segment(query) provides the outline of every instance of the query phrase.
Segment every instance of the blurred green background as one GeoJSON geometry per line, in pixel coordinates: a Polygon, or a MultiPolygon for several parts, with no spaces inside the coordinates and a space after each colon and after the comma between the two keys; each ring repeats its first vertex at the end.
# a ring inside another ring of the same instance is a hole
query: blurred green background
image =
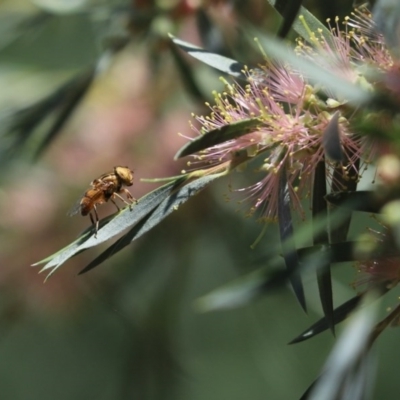
{"type": "MultiPolygon", "coordinates": [[[[165,32],[170,31],[187,41],[199,43],[194,13],[184,12],[152,19],[141,31],[133,32],[131,42],[96,80],[80,106],[39,161],[32,164],[23,158],[2,171],[0,191],[0,399],[5,400],[58,399],[220,400],[297,399],[318,375],[335,339],[327,332],[302,344],[287,346],[288,342],[322,316],[313,275],[305,278],[310,315],[303,313],[289,289],[277,292],[242,308],[203,314],[195,311],[195,299],[249,271],[278,234],[273,225],[254,251],[249,248],[263,228],[255,220],[245,218],[246,205],[237,205],[239,197],[229,191],[228,185],[239,188],[237,176],[215,183],[130,247],[86,275],[76,275],[97,253],[93,250],[83,253],[66,264],[47,283],[31,264],[55,252],[75,239],[90,223],[89,218],[66,216],[68,209],[80,196],[92,179],[116,165],[129,165],[135,172],[134,196],[138,198],[155,187],[139,179],[176,175],[187,165],[173,161],[173,156],[186,139],[178,135],[195,136],[188,123],[192,112],[208,113],[202,104],[196,104],[185,90],[166,42],[165,32]],[[225,202],[226,193],[233,199],[225,202]]],[[[111,26],[110,16],[96,4],[78,12],[41,14],[44,9],[27,0],[0,1],[0,111],[3,118],[12,110],[36,102],[78,72],[92,65],[99,53],[99,32],[111,26]],[[44,17],[31,25],[22,23],[33,16],[44,17]]],[[[382,335],[377,353],[379,364],[375,398],[396,399],[398,386],[397,361],[393,347],[397,344],[398,330],[390,329],[382,335]]],[[[355,295],[351,285],[356,271],[348,264],[335,269],[335,305],[355,295]]],[[[205,2],[211,15],[216,16],[222,30],[229,33],[238,17],[233,8],[224,2],[205,2]]],[[[189,59],[206,95],[221,87],[217,73],[189,59]]],[[[264,1],[250,1],[248,5],[250,20],[261,27],[274,19],[264,1]]],[[[158,2],[168,10],[187,2],[158,2]]],[[[114,211],[109,205],[100,207],[101,218],[114,211]]],[[[366,228],[365,220],[353,226],[355,231],[366,228]]]]}

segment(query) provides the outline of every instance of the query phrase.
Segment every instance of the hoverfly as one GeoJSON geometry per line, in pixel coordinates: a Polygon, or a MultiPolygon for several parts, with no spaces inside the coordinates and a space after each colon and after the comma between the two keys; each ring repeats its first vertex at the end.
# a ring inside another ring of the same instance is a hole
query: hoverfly
{"type": "Polygon", "coordinates": [[[94,180],[90,183],[91,187],[86,191],[80,200],[73,207],[67,215],[72,216],[79,212],[83,216],[89,215],[92,223],[95,227],[95,236],[96,238],[99,226],[99,219],[97,211],[97,205],[102,205],[110,200],[120,211],[120,208],[115,201],[117,197],[131,208],[133,202],[138,202],[125,187],[133,185],[133,172],[128,167],[116,166],[113,171],[104,174],[94,180]],[[129,201],[125,200],[120,194],[124,193],[129,201]],[[92,211],[94,212],[95,218],[93,218],[92,211]]]}

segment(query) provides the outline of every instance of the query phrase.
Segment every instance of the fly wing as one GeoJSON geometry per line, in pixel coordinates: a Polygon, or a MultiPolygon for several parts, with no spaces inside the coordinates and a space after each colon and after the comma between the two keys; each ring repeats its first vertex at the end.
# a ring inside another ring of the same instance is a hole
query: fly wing
{"type": "Polygon", "coordinates": [[[84,195],[84,193],[74,204],[67,213],[67,216],[73,216],[81,212],[81,200],[84,195]]]}

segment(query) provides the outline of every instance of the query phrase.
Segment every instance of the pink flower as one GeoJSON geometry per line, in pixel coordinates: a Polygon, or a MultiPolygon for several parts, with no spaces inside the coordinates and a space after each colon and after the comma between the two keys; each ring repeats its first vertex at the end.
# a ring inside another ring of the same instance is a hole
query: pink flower
{"type": "Polygon", "coordinates": [[[386,282],[392,287],[398,284],[400,280],[400,257],[387,257],[385,258],[377,259],[373,259],[358,263],[358,271],[362,273],[362,276],[358,278],[354,285],[356,286],[360,286],[365,284],[369,285],[373,285],[386,282]]]}
{"type": "Polygon", "coordinates": [[[387,287],[391,288],[397,285],[400,280],[400,257],[392,251],[396,248],[394,237],[390,227],[381,224],[383,231],[376,231],[368,228],[368,234],[364,237],[364,241],[368,244],[365,246],[366,252],[362,252],[363,246],[360,247],[361,253],[358,255],[366,259],[357,263],[357,269],[360,274],[356,279],[353,285],[356,287],[364,285],[373,286],[377,284],[386,283],[387,287]],[[387,256],[377,255],[377,250],[383,254],[389,252],[387,256]],[[389,254],[391,250],[393,254],[389,254]]]}
{"type": "Polygon", "coordinates": [[[323,34],[313,36],[314,47],[307,44],[301,39],[297,39],[297,46],[296,50],[299,55],[310,58],[316,63],[322,67],[352,82],[358,82],[362,79],[366,79],[364,75],[391,70],[394,62],[392,57],[385,43],[383,36],[378,32],[374,23],[370,12],[365,8],[358,8],[352,13],[352,17],[347,17],[340,24],[340,20],[336,18],[332,27],[330,19],[327,21],[330,30],[333,35],[328,38],[324,37],[323,34]],[[372,67],[372,71],[367,70],[368,67],[372,67]]]}
{"type": "MultiPolygon", "coordinates": [[[[345,99],[328,98],[323,100],[319,95],[319,89],[310,84],[302,74],[293,67],[267,61],[266,65],[246,72],[248,84],[244,88],[236,84],[226,84],[226,91],[222,94],[214,93],[215,105],[210,106],[211,115],[195,117],[202,128],[194,130],[200,135],[227,125],[250,119],[256,119],[260,122],[257,128],[246,134],[211,147],[194,156],[203,167],[229,166],[236,154],[245,152],[249,159],[258,159],[259,165],[254,170],[257,181],[246,188],[239,189],[252,203],[251,212],[262,209],[262,216],[269,220],[273,220],[277,218],[279,183],[281,174],[285,171],[292,206],[301,216],[305,216],[300,199],[310,196],[314,174],[317,165],[321,160],[327,163],[327,180],[333,183],[333,169],[338,167],[337,163],[326,159],[323,143],[323,135],[334,113],[340,111],[339,123],[340,139],[345,159],[342,165],[343,175],[346,179],[348,169],[353,169],[360,175],[367,164],[371,146],[351,126],[352,117],[358,112],[344,106],[345,99]],[[364,155],[364,162],[359,170],[357,166],[359,161],[364,155]]],[[[362,69],[367,62],[381,71],[390,71],[393,64],[391,57],[384,44],[382,36],[374,31],[370,14],[356,10],[351,19],[346,19],[343,32],[339,28],[339,20],[335,21],[335,26],[330,28],[333,36],[328,39],[314,36],[315,46],[311,47],[300,40],[298,41],[297,52],[300,57],[312,58],[316,63],[353,83],[364,79],[363,84],[372,88],[374,83],[363,78],[362,69]]],[[[342,185],[339,189],[346,190],[342,185]]]]}

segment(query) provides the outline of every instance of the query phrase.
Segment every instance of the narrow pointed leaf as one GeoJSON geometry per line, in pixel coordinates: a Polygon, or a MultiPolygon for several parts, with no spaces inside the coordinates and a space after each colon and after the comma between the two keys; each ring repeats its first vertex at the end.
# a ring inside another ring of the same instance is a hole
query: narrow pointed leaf
{"type": "MultiPolygon", "coordinates": [[[[138,204],[134,205],[131,210],[127,207],[119,213],[106,225],[99,229],[96,239],[95,235],[89,236],[89,232],[84,234],[74,242],[54,255],[51,259],[47,258],[47,262],[40,272],[51,269],[51,274],[70,258],[82,251],[92,247],[96,246],[117,235],[126,229],[139,221],[164,200],[176,186],[182,183],[186,179],[182,178],[167,184],[151,192],[139,200],[138,204]]],[[[40,262],[33,265],[42,264],[40,262]]]]}
{"type": "Polygon", "coordinates": [[[377,28],[384,36],[386,43],[392,52],[397,58],[400,54],[399,50],[400,38],[399,34],[400,28],[400,4],[398,0],[377,0],[374,6],[372,15],[377,28]]]}
{"type": "Polygon", "coordinates": [[[344,154],[343,157],[344,159],[341,164],[346,166],[346,174],[343,173],[342,165],[338,165],[335,169],[334,174],[334,178],[332,184],[331,191],[334,192],[342,190],[344,187],[346,191],[352,192],[357,190],[357,185],[359,181],[360,162],[360,158],[358,157],[353,161],[349,160],[354,158],[354,153],[348,153],[345,158],[344,154]]]}
{"type": "MultiPolygon", "coordinates": [[[[365,260],[359,254],[358,257],[355,253],[355,248],[370,248],[370,241],[365,241],[365,247],[363,241],[349,241],[345,242],[316,245],[300,248],[297,251],[301,262],[304,262],[309,255],[324,252],[329,252],[329,263],[338,263],[360,261],[365,260]]],[[[369,260],[372,257],[376,259],[382,259],[387,258],[400,257],[399,250],[394,247],[396,246],[378,246],[374,251],[365,253],[369,260]]]]}
{"type": "Polygon", "coordinates": [[[374,199],[374,195],[372,191],[356,191],[354,192],[337,192],[331,193],[326,196],[326,200],[331,204],[337,207],[341,207],[348,210],[352,211],[356,211],[372,213],[379,213],[381,205],[374,199]]]}
{"type": "Polygon", "coordinates": [[[242,136],[256,130],[262,123],[256,118],[248,119],[238,122],[230,124],[224,126],[205,133],[197,138],[196,138],[181,148],[175,156],[176,159],[198,152],[219,144],[242,136]]]}
{"type": "Polygon", "coordinates": [[[138,229],[144,226],[146,223],[153,214],[155,210],[152,210],[145,216],[126,234],[125,234],[93,260],[84,268],[77,274],[81,275],[93,269],[117,253],[127,246],[131,243],[138,229]]]}
{"type": "MultiPolygon", "coordinates": [[[[338,391],[338,396],[334,399],[347,400],[353,400],[357,399],[362,400],[368,399],[371,392],[371,383],[376,373],[375,363],[375,359],[369,359],[372,353],[368,352],[361,355],[359,365],[356,365],[355,372],[351,371],[345,378],[345,384],[338,391]]],[[[310,400],[313,390],[324,376],[321,375],[308,387],[299,400],[310,400]]]]}
{"type": "MultiPolygon", "coordinates": [[[[256,299],[286,285],[292,274],[298,274],[304,271],[316,271],[328,262],[337,263],[354,260],[353,250],[354,242],[347,242],[330,245],[317,245],[300,248],[298,251],[300,261],[298,269],[291,271],[287,269],[281,269],[284,267],[282,258],[276,255],[281,253],[281,245],[272,245],[268,250],[270,257],[264,257],[257,261],[257,265],[263,265],[264,267],[220,287],[200,298],[195,302],[198,309],[204,312],[236,307],[243,306],[256,299]],[[274,272],[268,272],[272,269],[274,272]]],[[[302,226],[296,232],[296,240],[299,244],[304,246],[308,241],[307,226],[302,226]]],[[[315,221],[314,228],[317,233],[325,229],[326,231],[326,218],[315,221]]],[[[340,223],[343,213],[334,212],[334,223],[340,223]]],[[[329,328],[325,320],[322,331],[329,328]]],[[[335,313],[340,312],[340,308],[335,313]]],[[[289,240],[293,241],[293,237],[289,240]]]]}
{"type": "Polygon", "coordinates": [[[173,42],[188,54],[202,62],[222,72],[230,75],[240,79],[247,79],[245,75],[242,71],[245,69],[245,65],[237,61],[221,55],[213,53],[184,41],[176,38],[171,35],[170,36],[173,42]]]}
{"type": "Polygon", "coordinates": [[[195,304],[197,310],[204,312],[208,312],[218,310],[236,308],[246,304],[260,295],[263,287],[268,278],[264,268],[252,273],[229,284],[217,289],[198,299],[195,304]]]}
{"type": "MultiPolygon", "coordinates": [[[[351,312],[359,305],[362,299],[369,291],[363,292],[350,299],[335,309],[333,313],[335,326],[336,325],[346,319],[351,312]]],[[[310,339],[323,332],[330,328],[325,317],[323,317],[292,340],[289,344],[299,343],[306,340],[310,339]]],[[[383,283],[376,286],[376,292],[378,296],[382,296],[389,290],[387,287],[387,283],[383,283]]]]}
{"type": "Polygon", "coordinates": [[[304,270],[315,269],[317,265],[321,264],[321,260],[326,254],[320,252],[315,254],[304,256],[298,270],[291,271],[284,268],[282,257],[277,256],[260,262],[269,268],[263,267],[251,273],[237,279],[203,296],[196,301],[196,306],[201,312],[206,312],[243,306],[256,299],[264,295],[268,295],[274,291],[286,286],[293,274],[298,274],[304,270]],[[271,268],[274,272],[268,272],[271,268]]]}
{"type": "Polygon", "coordinates": [[[63,126],[85,92],[93,79],[93,70],[91,69],[81,74],[74,77],[62,85],[52,93],[39,101],[31,105],[0,117],[1,125],[1,137],[4,149],[1,155],[1,163],[6,163],[13,160],[27,148],[29,143],[33,141],[41,126],[47,119],[52,118],[55,120],[49,130],[44,134],[44,138],[36,150],[35,158],[50,142],[63,126]]]}
{"type": "MultiPolygon", "coordinates": [[[[305,40],[310,42],[310,32],[318,33],[318,32],[322,34],[327,42],[330,43],[333,41],[333,35],[321,21],[308,11],[305,7],[301,6],[299,15],[301,15],[304,20],[304,23],[298,18],[293,21],[292,28],[305,40]]],[[[268,0],[269,3],[282,15],[284,11],[287,1],[282,2],[281,0],[268,0]]]]}
{"type": "Polygon", "coordinates": [[[173,192],[158,205],[155,209],[151,211],[141,220],[126,234],[119,239],[91,262],[79,273],[82,274],[94,268],[107,259],[121,250],[133,241],[137,239],[147,232],[169,215],[188,200],[211,183],[211,182],[220,177],[224,174],[215,174],[213,175],[204,176],[185,185],[173,192]]]}
{"type": "Polygon", "coordinates": [[[63,102],[55,120],[48,131],[47,131],[43,140],[35,153],[35,159],[39,156],[52,141],[61,130],[79,104],[82,99],[88,90],[93,80],[95,73],[95,69],[93,68],[76,78],[63,99],[63,102]]]}
{"type": "MultiPolygon", "coordinates": [[[[359,179],[359,171],[360,161],[359,157],[353,162],[348,161],[352,156],[352,154],[346,154],[347,160],[344,160],[341,165],[337,165],[334,169],[333,177],[331,187],[331,193],[345,190],[351,193],[356,192],[359,179]],[[346,165],[346,174],[343,173],[343,165],[346,165]]],[[[350,226],[352,217],[352,213],[348,213],[346,217],[341,224],[334,229],[331,229],[330,234],[331,242],[339,242],[346,241],[350,226]]],[[[348,204],[357,204],[359,200],[351,200],[345,202],[348,204]]]]}
{"type": "Polygon", "coordinates": [[[377,310],[376,304],[370,304],[372,300],[372,294],[367,297],[368,308],[364,304],[351,319],[338,340],[329,357],[324,367],[324,372],[315,384],[309,396],[309,400],[335,400],[339,398],[344,398],[343,394],[351,393],[354,397],[345,397],[353,400],[362,400],[356,394],[363,393],[358,385],[367,380],[359,380],[359,371],[366,360],[365,357],[369,349],[369,338],[374,326],[377,310]],[[350,377],[354,379],[347,379],[350,377]]]}
{"type": "Polygon", "coordinates": [[[400,315],[400,305],[398,305],[394,310],[389,313],[386,317],[375,326],[370,338],[370,343],[372,344],[386,328],[399,319],[400,315]]]}
{"type": "Polygon", "coordinates": [[[311,254],[323,251],[324,248],[329,251],[329,263],[339,263],[344,262],[355,261],[354,252],[354,247],[359,242],[353,241],[348,241],[348,242],[325,244],[318,244],[311,246],[303,248],[298,248],[298,254],[301,261],[310,254],[311,254]]]}
{"type": "Polygon", "coordinates": [[[278,36],[283,39],[287,36],[298,14],[302,4],[302,0],[291,0],[286,2],[282,12],[283,22],[279,29],[278,36]]]}
{"type": "MultiPolygon", "coordinates": [[[[327,319],[324,317],[308,328],[298,336],[292,340],[289,344],[293,344],[301,342],[309,339],[329,329],[329,324],[327,319]]],[[[335,325],[341,322],[355,309],[362,299],[362,295],[357,295],[341,305],[342,306],[337,307],[333,312],[334,323],[335,325]]]]}
{"type": "Polygon", "coordinates": [[[207,50],[211,52],[223,55],[227,55],[226,52],[226,47],[224,42],[224,38],[220,29],[213,22],[208,15],[204,8],[200,7],[196,13],[196,20],[197,26],[201,39],[202,43],[207,50]]]}
{"type": "MultiPolygon", "coordinates": [[[[324,315],[333,334],[335,333],[334,329],[333,308],[333,302],[332,283],[329,257],[323,265],[319,265],[316,271],[320,299],[324,315]]],[[[313,220],[318,217],[327,218],[327,203],[325,199],[326,193],[326,173],[325,160],[323,160],[318,163],[314,176],[313,191],[313,204],[312,208],[313,220]]],[[[328,228],[327,229],[313,234],[315,244],[324,245],[329,245],[328,228]]]]}
{"type": "Polygon", "coordinates": [[[2,9],[2,15],[0,27],[0,51],[22,37],[26,38],[30,35],[34,35],[45,26],[45,24],[53,18],[53,15],[43,10],[38,10],[32,14],[32,10],[25,10],[19,9],[18,12],[8,13],[4,13],[4,9],[2,9]]]}
{"type": "Polygon", "coordinates": [[[340,136],[339,118],[340,114],[338,110],[332,117],[323,133],[322,138],[323,145],[325,152],[329,159],[338,162],[342,162],[344,159],[341,143],[340,136]]]}
{"type": "Polygon", "coordinates": [[[171,53],[173,57],[185,87],[188,92],[195,100],[199,102],[204,103],[206,99],[195,78],[192,69],[185,59],[182,56],[182,54],[172,42],[170,46],[171,53]]]}
{"type": "Polygon", "coordinates": [[[299,261],[296,248],[292,240],[287,240],[293,238],[293,232],[294,234],[290,206],[290,197],[288,191],[286,172],[286,168],[284,167],[280,177],[279,184],[278,215],[278,221],[283,253],[283,257],[285,261],[286,267],[291,273],[290,278],[290,282],[294,291],[295,295],[304,311],[306,311],[306,305],[304,291],[302,281],[299,272],[299,261]]]}
{"type": "MultiPolygon", "coordinates": [[[[282,258],[278,256],[258,261],[257,264],[267,265],[268,269],[263,267],[251,273],[237,279],[221,287],[198,299],[196,304],[201,311],[206,312],[221,309],[238,307],[245,305],[263,295],[267,295],[274,290],[279,289],[286,285],[290,279],[292,274],[297,274],[307,271],[314,271],[329,262],[339,262],[348,261],[352,254],[352,243],[341,243],[330,246],[324,245],[316,245],[298,250],[300,260],[299,269],[292,271],[286,269],[282,270],[282,258]],[[272,268],[274,272],[267,272],[272,268]],[[336,252],[335,256],[331,255],[336,252]]],[[[333,311],[335,324],[342,321],[345,317],[343,313],[348,314],[355,306],[348,306],[344,304],[333,311]]],[[[316,334],[321,332],[329,328],[325,318],[324,318],[316,324],[316,334]]],[[[304,332],[305,336],[314,332],[309,332],[314,326],[304,332]]],[[[273,253],[277,254],[279,249],[272,249],[273,253]]],[[[379,290],[385,290],[383,284],[382,289],[379,285],[379,290]]],[[[353,301],[360,301],[357,296],[353,301]]],[[[306,340],[307,337],[298,341],[306,340]]]]}

